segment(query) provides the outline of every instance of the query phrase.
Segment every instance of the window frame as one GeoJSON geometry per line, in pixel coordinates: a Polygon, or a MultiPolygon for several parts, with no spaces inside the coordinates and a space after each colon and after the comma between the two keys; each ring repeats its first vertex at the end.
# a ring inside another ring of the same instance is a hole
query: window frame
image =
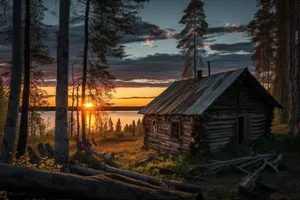
{"type": "Polygon", "coordinates": [[[170,127],[171,129],[170,133],[171,132],[170,136],[172,137],[170,138],[174,138],[179,139],[179,137],[181,133],[181,127],[180,129],[181,125],[180,121],[171,121],[170,127]],[[174,123],[178,124],[177,128],[177,132],[178,133],[174,134],[173,129],[173,125],[174,123]]]}

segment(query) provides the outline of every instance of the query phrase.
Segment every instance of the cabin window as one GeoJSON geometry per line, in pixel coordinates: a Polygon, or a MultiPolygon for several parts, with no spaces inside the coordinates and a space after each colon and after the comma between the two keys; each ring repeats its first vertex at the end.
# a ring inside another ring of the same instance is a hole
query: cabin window
{"type": "Polygon", "coordinates": [[[157,133],[157,122],[155,121],[153,121],[152,127],[153,133],[157,133]]]}
{"type": "Polygon", "coordinates": [[[171,129],[171,136],[175,138],[178,138],[180,133],[180,123],[178,122],[172,122],[171,129]]]}
{"type": "Polygon", "coordinates": [[[239,105],[241,106],[242,105],[246,105],[247,103],[247,92],[245,91],[241,91],[239,94],[239,105]]]}

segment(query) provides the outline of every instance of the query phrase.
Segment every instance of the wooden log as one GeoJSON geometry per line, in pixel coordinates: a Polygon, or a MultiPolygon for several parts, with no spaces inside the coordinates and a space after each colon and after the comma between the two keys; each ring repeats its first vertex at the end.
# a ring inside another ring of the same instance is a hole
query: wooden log
{"type": "MultiPolygon", "coordinates": [[[[91,154],[87,158],[93,162],[96,162],[100,168],[107,172],[112,173],[118,174],[135,179],[147,182],[148,183],[155,185],[160,186],[163,184],[167,185],[168,187],[172,187],[176,189],[177,190],[185,191],[186,187],[185,183],[178,184],[177,182],[173,184],[171,180],[169,181],[165,179],[163,181],[157,178],[147,175],[134,172],[127,170],[120,169],[109,166],[104,163],[100,160],[95,159],[91,154]]],[[[194,192],[201,192],[201,188],[197,187],[196,187],[194,192]]]]}
{"type": "Polygon", "coordinates": [[[92,169],[87,167],[75,164],[71,164],[70,167],[70,172],[76,174],[85,176],[89,176],[94,175],[106,173],[106,172],[99,170],[92,169]]]}
{"type": "Polygon", "coordinates": [[[0,164],[0,190],[10,191],[10,192],[14,191],[39,194],[47,198],[51,197],[60,198],[83,199],[98,199],[119,200],[121,198],[125,200],[162,199],[203,199],[202,194],[191,194],[168,190],[162,188],[158,189],[154,189],[128,184],[108,178],[83,177],[76,175],[53,172],[49,172],[14,166],[4,164],[0,164]]]}
{"type": "Polygon", "coordinates": [[[155,160],[162,161],[162,160],[155,156],[151,155],[147,157],[142,159],[135,164],[136,167],[138,167],[150,162],[154,161],[155,160]]]}
{"type": "Polygon", "coordinates": [[[104,160],[105,162],[106,163],[111,166],[115,166],[115,165],[112,160],[112,156],[111,155],[103,154],[89,147],[85,146],[82,145],[82,149],[84,149],[86,151],[91,153],[97,157],[104,160]]]}

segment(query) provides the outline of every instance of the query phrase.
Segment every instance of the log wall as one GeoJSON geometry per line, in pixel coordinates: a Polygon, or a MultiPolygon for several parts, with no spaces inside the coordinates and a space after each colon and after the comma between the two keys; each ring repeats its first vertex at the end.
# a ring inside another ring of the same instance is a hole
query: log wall
{"type": "Polygon", "coordinates": [[[157,150],[170,152],[175,154],[182,153],[192,153],[199,152],[195,155],[205,155],[206,153],[213,152],[231,142],[237,142],[237,117],[242,115],[247,117],[251,122],[247,125],[248,140],[251,141],[256,139],[265,134],[268,134],[271,130],[271,123],[273,119],[273,113],[274,107],[267,105],[252,86],[247,84],[240,80],[237,80],[234,84],[225,91],[201,116],[167,115],[145,115],[143,122],[145,130],[144,146],[157,150]],[[171,134],[171,125],[173,121],[180,121],[180,130],[181,132],[178,138],[173,138],[171,134]],[[156,131],[153,127],[153,122],[157,122],[156,131]]]}
{"type": "Polygon", "coordinates": [[[193,121],[193,117],[189,116],[180,116],[176,115],[176,116],[171,115],[167,116],[163,115],[146,115],[143,120],[145,132],[144,144],[146,148],[147,147],[161,151],[165,151],[170,152],[175,154],[182,153],[188,153],[190,150],[190,144],[193,138],[192,133],[193,121]],[[176,138],[172,137],[171,130],[171,125],[173,121],[175,122],[179,122],[180,126],[180,135],[176,138]],[[153,126],[153,122],[157,122],[157,127],[155,132],[153,126]]]}
{"type": "Polygon", "coordinates": [[[251,117],[251,121],[247,127],[247,131],[249,134],[249,141],[254,140],[265,134],[270,132],[271,123],[273,119],[273,108],[266,104],[264,102],[257,94],[256,90],[239,80],[224,92],[214,103],[206,112],[211,118],[209,123],[206,126],[206,137],[209,144],[210,150],[213,152],[219,148],[231,142],[231,141],[236,142],[237,126],[237,116],[243,115],[251,117]],[[245,101],[240,99],[240,95],[242,92],[245,97],[245,101]]]}

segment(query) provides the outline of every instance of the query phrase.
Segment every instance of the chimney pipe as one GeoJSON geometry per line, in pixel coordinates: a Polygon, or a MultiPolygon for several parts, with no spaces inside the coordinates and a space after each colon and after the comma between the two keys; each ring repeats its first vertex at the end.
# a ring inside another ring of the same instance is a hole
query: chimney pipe
{"type": "Polygon", "coordinates": [[[202,78],[202,70],[198,70],[197,72],[197,76],[198,80],[201,80],[202,78]]]}
{"type": "Polygon", "coordinates": [[[210,61],[207,61],[208,65],[208,76],[212,75],[211,74],[210,61]]]}

